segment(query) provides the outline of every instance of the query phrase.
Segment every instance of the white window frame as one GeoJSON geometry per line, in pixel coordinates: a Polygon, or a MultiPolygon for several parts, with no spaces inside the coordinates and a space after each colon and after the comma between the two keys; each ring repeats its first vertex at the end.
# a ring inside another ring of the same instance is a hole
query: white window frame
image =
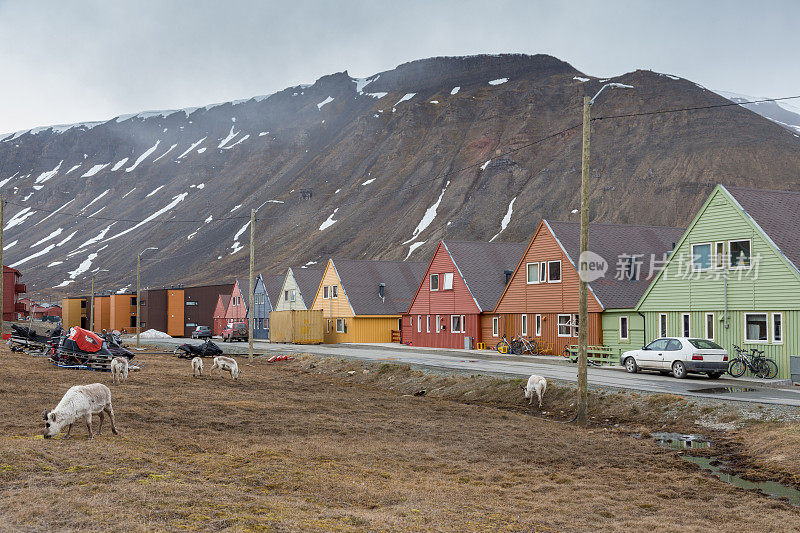
{"type": "Polygon", "coordinates": [[[659,313],[659,318],[658,327],[659,329],[658,333],[659,333],[658,337],[663,338],[668,336],[668,329],[669,319],[667,313],[659,313]],[[663,328],[661,327],[663,318],[663,328]]]}
{"type": "Polygon", "coordinates": [[[726,254],[725,256],[726,245],[725,241],[717,241],[714,242],[712,262],[712,268],[717,270],[720,269],[724,269],[726,265],[726,254]],[[718,258],[717,251],[717,247],[722,244],[722,250],[721,257],[718,258]]]}
{"type": "Polygon", "coordinates": [[[326,333],[330,333],[331,327],[330,329],[331,323],[331,319],[329,318],[327,319],[326,320],[326,333]]]}
{"type": "Polygon", "coordinates": [[[346,323],[345,318],[337,318],[336,321],[336,333],[345,333],[346,325],[346,323]],[[340,329],[340,325],[341,323],[341,327],[340,329]]]}
{"type": "Polygon", "coordinates": [[[683,337],[691,337],[691,313],[681,313],[681,332],[683,337]],[[688,318],[688,328],[683,327],[686,325],[685,318],[688,318]],[[688,329],[688,332],[685,330],[688,329]]]}
{"type": "Polygon", "coordinates": [[[538,284],[539,282],[540,271],[539,262],[534,262],[530,263],[526,263],[526,284],[538,284]],[[531,267],[535,265],[535,277],[531,280],[531,267]]]}
{"type": "Polygon", "coordinates": [[[499,335],[499,317],[494,316],[496,317],[492,317],[492,336],[494,337],[498,337],[499,335]]]}
{"type": "Polygon", "coordinates": [[[753,312],[749,313],[743,313],[743,333],[742,337],[745,344],[768,344],[771,335],[769,329],[771,324],[770,321],[769,313],[763,312],[753,312]],[[754,315],[762,315],[766,318],[767,332],[767,338],[764,340],[751,340],[747,338],[747,318],[754,315]]]}
{"type": "Polygon", "coordinates": [[[784,324],[782,312],[771,312],[770,327],[770,335],[772,339],[772,344],[783,344],[784,340],[783,330],[784,332],[783,324],[784,324]],[[780,317],[780,339],[775,340],[775,316],[780,317]]]}
{"type": "Polygon", "coordinates": [[[705,339],[713,341],[715,336],[716,330],[716,322],[715,313],[711,312],[707,312],[704,316],[705,317],[704,324],[704,329],[705,339]],[[709,316],[711,319],[711,330],[709,333],[709,316]]]}
{"type": "Polygon", "coordinates": [[[296,300],[296,290],[292,289],[290,292],[290,302],[295,302],[296,300]]]}
{"type": "Polygon", "coordinates": [[[570,314],[557,314],[557,337],[572,337],[572,322],[570,314]],[[567,333],[562,335],[561,331],[561,327],[563,326],[567,328],[567,333]],[[563,324],[562,325],[561,321],[562,316],[568,318],[567,323],[563,324]]]}
{"type": "Polygon", "coordinates": [[[332,285],[331,288],[331,298],[334,299],[338,299],[338,285],[332,285]]]}
{"type": "MultiPolygon", "coordinates": [[[[421,324],[422,326],[421,319],[421,315],[417,315],[417,332],[420,333],[421,333],[421,324]]],[[[412,320],[413,322],[413,317],[412,320]]]]}
{"type": "MultiPolygon", "coordinates": [[[[324,287],[323,285],[323,299],[330,299],[330,286],[325,285],[324,287]]],[[[283,292],[285,292],[285,297],[286,301],[288,301],[289,295],[289,291],[287,290],[283,292]]]]}
{"type": "Polygon", "coordinates": [[[447,272],[443,273],[443,279],[442,290],[453,290],[453,284],[454,282],[453,277],[453,273],[451,272],[447,272]]]}
{"type": "Polygon", "coordinates": [[[548,283],[561,283],[562,277],[562,269],[561,260],[555,260],[553,261],[548,261],[547,264],[547,273],[548,283]],[[554,281],[550,278],[550,265],[554,263],[558,263],[559,267],[559,279],[554,281]]]}
{"type": "Polygon", "coordinates": [[[435,330],[436,334],[442,333],[441,332],[440,315],[436,315],[435,318],[435,330]]]}
{"type": "Polygon", "coordinates": [[[536,314],[535,317],[535,328],[534,332],[536,337],[541,337],[542,333],[542,319],[541,314],[536,314]]]}
{"type": "Polygon", "coordinates": [[[732,239],[727,241],[727,268],[733,270],[745,270],[750,268],[752,264],[753,251],[752,250],[752,240],[748,238],[746,239],[732,239]],[[745,241],[749,242],[750,250],[749,264],[745,266],[732,266],[733,256],[731,252],[731,243],[736,242],[745,242],[745,241]]]}
{"type": "Polygon", "coordinates": [[[430,275],[429,284],[430,290],[431,292],[435,292],[439,291],[439,274],[432,274],[430,275]],[[435,276],[436,282],[436,288],[433,287],[433,282],[435,276]]]}
{"type": "Polygon", "coordinates": [[[528,335],[528,315],[526,314],[522,314],[521,317],[521,335],[527,337],[528,335]]]}
{"type": "Polygon", "coordinates": [[[629,319],[629,315],[623,315],[619,317],[619,341],[630,341],[629,319]],[[625,333],[623,336],[623,322],[625,325],[625,333]]]}
{"type": "Polygon", "coordinates": [[[691,269],[692,272],[703,272],[711,270],[713,268],[714,252],[714,244],[711,242],[702,242],[700,243],[695,243],[691,244],[691,255],[690,259],[691,269]],[[695,261],[695,257],[694,248],[701,246],[709,246],[709,268],[696,268],[695,261]]]}
{"type": "Polygon", "coordinates": [[[451,333],[460,333],[461,328],[460,323],[460,315],[452,315],[450,316],[451,320],[451,333]]]}
{"type": "Polygon", "coordinates": [[[426,327],[427,333],[430,333],[430,315],[426,315],[426,327]]]}
{"type": "Polygon", "coordinates": [[[548,262],[544,261],[540,263],[540,273],[539,282],[542,283],[547,283],[547,263],[548,262]]]}
{"type": "Polygon", "coordinates": [[[577,313],[572,315],[572,327],[574,335],[572,336],[576,337],[579,337],[579,313],[578,315],[577,313]]]}

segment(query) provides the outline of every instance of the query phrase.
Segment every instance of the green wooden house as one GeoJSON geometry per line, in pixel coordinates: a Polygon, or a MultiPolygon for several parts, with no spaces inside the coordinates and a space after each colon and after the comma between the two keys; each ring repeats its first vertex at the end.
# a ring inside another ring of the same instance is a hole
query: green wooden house
{"type": "Polygon", "coordinates": [[[603,315],[604,343],[618,353],[640,347],[651,340],[666,336],[687,336],[714,340],[734,355],[733,345],[762,350],[778,364],[780,378],[789,378],[789,357],[800,355],[800,236],[796,224],[800,217],[800,192],[761,190],[717,185],[635,307],[629,310],[616,310],[603,315]],[[624,318],[629,324],[626,339],[619,334],[619,322],[624,318]]]}

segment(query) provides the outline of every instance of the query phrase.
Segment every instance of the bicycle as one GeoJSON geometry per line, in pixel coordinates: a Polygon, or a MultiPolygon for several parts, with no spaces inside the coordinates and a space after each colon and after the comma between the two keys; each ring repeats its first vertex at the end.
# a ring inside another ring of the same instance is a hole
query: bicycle
{"type": "Polygon", "coordinates": [[[741,377],[748,369],[757,377],[767,379],[772,379],[776,377],[778,373],[778,368],[776,363],[771,359],[764,357],[764,351],[752,348],[748,351],[734,344],[733,347],[738,356],[729,363],[728,373],[734,377],[741,377]]]}
{"type": "Polygon", "coordinates": [[[538,355],[540,354],[540,348],[537,342],[532,339],[528,340],[521,335],[518,335],[514,340],[519,343],[519,354],[538,355]]]}
{"type": "Polygon", "coordinates": [[[499,343],[494,347],[498,352],[502,354],[514,354],[513,347],[507,338],[505,334],[503,334],[501,339],[499,343]],[[503,347],[505,347],[505,351],[503,351],[503,347]]]}

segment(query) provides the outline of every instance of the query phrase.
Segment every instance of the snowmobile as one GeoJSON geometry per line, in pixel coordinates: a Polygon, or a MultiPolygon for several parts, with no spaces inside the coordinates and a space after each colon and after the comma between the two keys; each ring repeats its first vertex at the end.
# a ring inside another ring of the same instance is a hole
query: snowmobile
{"type": "Polygon", "coordinates": [[[179,357],[184,358],[192,358],[196,356],[203,357],[214,357],[222,354],[224,351],[209,339],[208,339],[200,345],[194,345],[187,343],[181,345],[176,348],[173,353],[179,357]]]}

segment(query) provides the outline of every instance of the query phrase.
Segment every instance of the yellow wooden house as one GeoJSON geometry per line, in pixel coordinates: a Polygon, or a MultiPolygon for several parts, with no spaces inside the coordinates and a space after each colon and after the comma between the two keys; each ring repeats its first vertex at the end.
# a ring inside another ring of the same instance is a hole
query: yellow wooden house
{"type": "Polygon", "coordinates": [[[427,267],[426,263],[395,261],[381,261],[329,259],[312,305],[310,309],[323,311],[323,337],[325,343],[378,343],[399,342],[400,316],[407,310],[427,267]]]}

